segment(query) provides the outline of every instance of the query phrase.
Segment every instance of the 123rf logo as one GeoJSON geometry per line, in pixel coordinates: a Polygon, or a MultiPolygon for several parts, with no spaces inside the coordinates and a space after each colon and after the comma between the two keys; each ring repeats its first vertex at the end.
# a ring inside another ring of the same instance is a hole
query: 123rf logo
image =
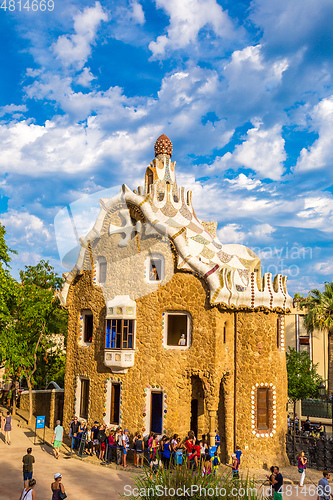
{"type": "Polygon", "coordinates": [[[53,11],[55,6],[54,1],[52,0],[4,0],[0,6],[0,10],[13,12],[14,11],[24,12],[35,11],[33,12],[40,11],[42,12],[47,11],[53,11]]]}

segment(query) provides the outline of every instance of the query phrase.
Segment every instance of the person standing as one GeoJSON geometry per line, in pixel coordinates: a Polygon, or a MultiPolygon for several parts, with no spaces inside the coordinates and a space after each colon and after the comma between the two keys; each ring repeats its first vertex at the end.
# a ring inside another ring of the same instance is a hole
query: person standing
{"type": "Polygon", "coordinates": [[[274,467],[274,472],[272,476],[272,483],[274,491],[274,497],[273,495],[274,500],[282,500],[283,498],[282,494],[283,492],[283,477],[281,473],[279,471],[279,467],[275,466],[274,467]]]}
{"type": "Polygon", "coordinates": [[[234,479],[239,479],[239,461],[236,456],[236,454],[232,454],[231,456],[232,460],[232,464],[227,464],[227,466],[232,468],[233,478],[234,479]]]}
{"type": "Polygon", "coordinates": [[[93,426],[91,429],[91,433],[93,445],[93,454],[97,453],[99,450],[98,445],[99,447],[98,434],[99,430],[99,426],[98,421],[95,421],[93,426]]]}
{"type": "Polygon", "coordinates": [[[308,416],[305,422],[304,421],[303,428],[304,434],[307,438],[310,434],[311,428],[311,424],[310,419],[308,416]]]}
{"type": "Polygon", "coordinates": [[[65,490],[63,485],[61,481],[62,480],[62,476],[60,473],[56,473],[54,476],[54,480],[55,480],[51,485],[52,496],[52,500],[61,500],[60,497],[60,492],[63,494],[65,494],[65,490]]]}
{"type": "Polygon", "coordinates": [[[4,419],[4,425],[5,439],[5,443],[9,445],[11,444],[11,436],[10,434],[12,429],[12,425],[11,422],[12,418],[10,414],[10,411],[7,411],[7,415],[4,419]]]}
{"type": "Polygon", "coordinates": [[[78,421],[78,419],[75,415],[74,420],[71,424],[70,428],[70,432],[72,437],[72,445],[71,449],[72,449],[76,450],[78,446],[78,435],[80,424],[78,421]]]}
{"type": "Polygon", "coordinates": [[[123,456],[123,465],[125,469],[127,466],[126,462],[127,454],[129,447],[129,438],[128,436],[129,430],[125,428],[124,433],[122,436],[123,456]]]}
{"type": "Polygon", "coordinates": [[[34,500],[36,499],[36,495],[34,489],[34,488],[36,484],[36,480],[35,479],[31,479],[30,478],[27,489],[26,487],[24,488],[20,497],[20,500],[34,500]]]}
{"type": "Polygon", "coordinates": [[[141,461],[141,468],[143,468],[144,450],[144,442],[142,438],[141,434],[138,434],[136,441],[136,467],[139,468],[140,466],[140,459],[141,461]]]}
{"type": "Polygon", "coordinates": [[[234,452],[236,456],[237,460],[238,458],[239,463],[240,465],[240,463],[242,452],[239,446],[236,446],[235,452],[234,452]]]}
{"type": "Polygon", "coordinates": [[[215,430],[215,442],[216,450],[217,452],[220,445],[220,436],[218,434],[217,430],[215,430]]]}
{"type": "Polygon", "coordinates": [[[120,427],[118,427],[116,431],[116,433],[115,440],[117,445],[116,454],[116,461],[117,465],[120,465],[122,461],[123,440],[122,437],[122,431],[120,427]]]}
{"type": "Polygon", "coordinates": [[[56,425],[51,443],[53,444],[55,453],[55,458],[58,459],[59,457],[59,453],[63,440],[63,432],[64,432],[63,428],[60,424],[60,420],[56,420],[56,425]]]}
{"type": "Polygon", "coordinates": [[[317,494],[320,500],[331,500],[333,497],[329,483],[330,473],[327,471],[323,471],[323,478],[320,479],[318,483],[317,490],[317,494]]]}
{"type": "Polygon", "coordinates": [[[24,487],[27,488],[29,482],[32,478],[33,472],[33,463],[35,463],[35,459],[33,455],[32,454],[32,448],[28,448],[27,450],[27,454],[23,456],[22,460],[23,464],[23,475],[24,487]]]}
{"type": "Polygon", "coordinates": [[[302,487],[304,485],[305,475],[305,471],[306,467],[307,459],[305,456],[304,451],[301,451],[298,455],[298,471],[301,475],[300,477],[300,481],[299,485],[302,487]]]}

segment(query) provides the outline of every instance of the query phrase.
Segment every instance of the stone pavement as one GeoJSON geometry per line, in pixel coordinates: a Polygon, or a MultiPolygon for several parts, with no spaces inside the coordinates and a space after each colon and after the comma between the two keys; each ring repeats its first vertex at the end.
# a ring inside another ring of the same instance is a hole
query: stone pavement
{"type": "Polygon", "coordinates": [[[18,422],[13,419],[12,446],[4,444],[4,436],[0,434],[0,469],[1,473],[0,486],[0,500],[18,500],[23,487],[22,464],[22,458],[28,447],[32,447],[35,459],[34,472],[33,476],[37,482],[35,489],[36,493],[36,500],[44,500],[51,499],[50,485],[56,472],[60,472],[63,476],[63,483],[69,500],[102,500],[120,498],[126,484],[132,484],[131,475],[128,471],[118,471],[100,466],[95,466],[74,458],[67,458],[64,454],[57,461],[52,454],[52,448],[47,445],[38,444],[34,445],[34,434],[30,429],[18,427],[18,422]]]}

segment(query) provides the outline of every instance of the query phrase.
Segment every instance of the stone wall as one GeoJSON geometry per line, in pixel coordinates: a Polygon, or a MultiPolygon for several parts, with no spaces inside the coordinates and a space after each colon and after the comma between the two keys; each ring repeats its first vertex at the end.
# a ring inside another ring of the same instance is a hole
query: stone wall
{"type": "MultiPolygon", "coordinates": [[[[63,413],[64,391],[63,389],[51,389],[49,390],[33,390],[32,393],[33,415],[36,417],[45,415],[46,426],[53,428],[57,419],[62,420],[63,413]]],[[[23,391],[20,395],[20,409],[29,412],[29,391],[23,391]]]]}
{"type": "Polygon", "coordinates": [[[287,431],[286,415],[287,395],[287,376],[284,350],[277,347],[277,314],[269,312],[239,312],[237,316],[237,374],[236,413],[237,443],[244,452],[244,465],[256,464],[261,465],[265,463],[269,466],[274,462],[280,465],[286,465],[288,461],[285,451],[285,435],[287,431]],[[251,418],[256,409],[257,387],[269,388],[271,406],[269,420],[269,430],[257,432],[255,420],[251,418]]]}

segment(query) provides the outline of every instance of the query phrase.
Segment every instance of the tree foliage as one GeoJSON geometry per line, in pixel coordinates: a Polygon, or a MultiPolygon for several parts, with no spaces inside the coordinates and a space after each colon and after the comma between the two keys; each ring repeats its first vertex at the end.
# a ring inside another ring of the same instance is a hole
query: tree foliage
{"type": "Polygon", "coordinates": [[[286,354],[288,381],[288,397],[295,403],[296,401],[308,398],[313,398],[318,396],[318,390],[320,383],[322,380],[321,376],[317,373],[317,365],[313,364],[307,351],[299,352],[294,349],[289,348],[286,354]]]}
{"type": "Polygon", "coordinates": [[[312,332],[316,329],[328,329],[329,331],[333,329],[333,282],[326,282],[324,292],[320,292],[317,288],[310,291],[307,298],[301,302],[301,306],[305,306],[307,309],[307,314],[305,315],[304,322],[306,328],[308,332],[312,332]]]}
{"type": "MultiPolygon", "coordinates": [[[[15,303],[5,329],[5,333],[1,339],[1,351],[7,371],[15,380],[22,376],[26,379],[30,394],[30,411],[29,422],[32,418],[32,389],[35,384],[35,374],[40,364],[40,371],[47,371],[43,366],[49,364],[48,355],[51,347],[50,340],[50,334],[62,333],[66,331],[67,312],[62,309],[56,293],[61,287],[62,282],[48,262],[43,260],[34,266],[26,266],[24,270],[20,272],[21,283],[15,282],[15,303]]],[[[54,365],[60,365],[57,361],[54,365]]]]}

